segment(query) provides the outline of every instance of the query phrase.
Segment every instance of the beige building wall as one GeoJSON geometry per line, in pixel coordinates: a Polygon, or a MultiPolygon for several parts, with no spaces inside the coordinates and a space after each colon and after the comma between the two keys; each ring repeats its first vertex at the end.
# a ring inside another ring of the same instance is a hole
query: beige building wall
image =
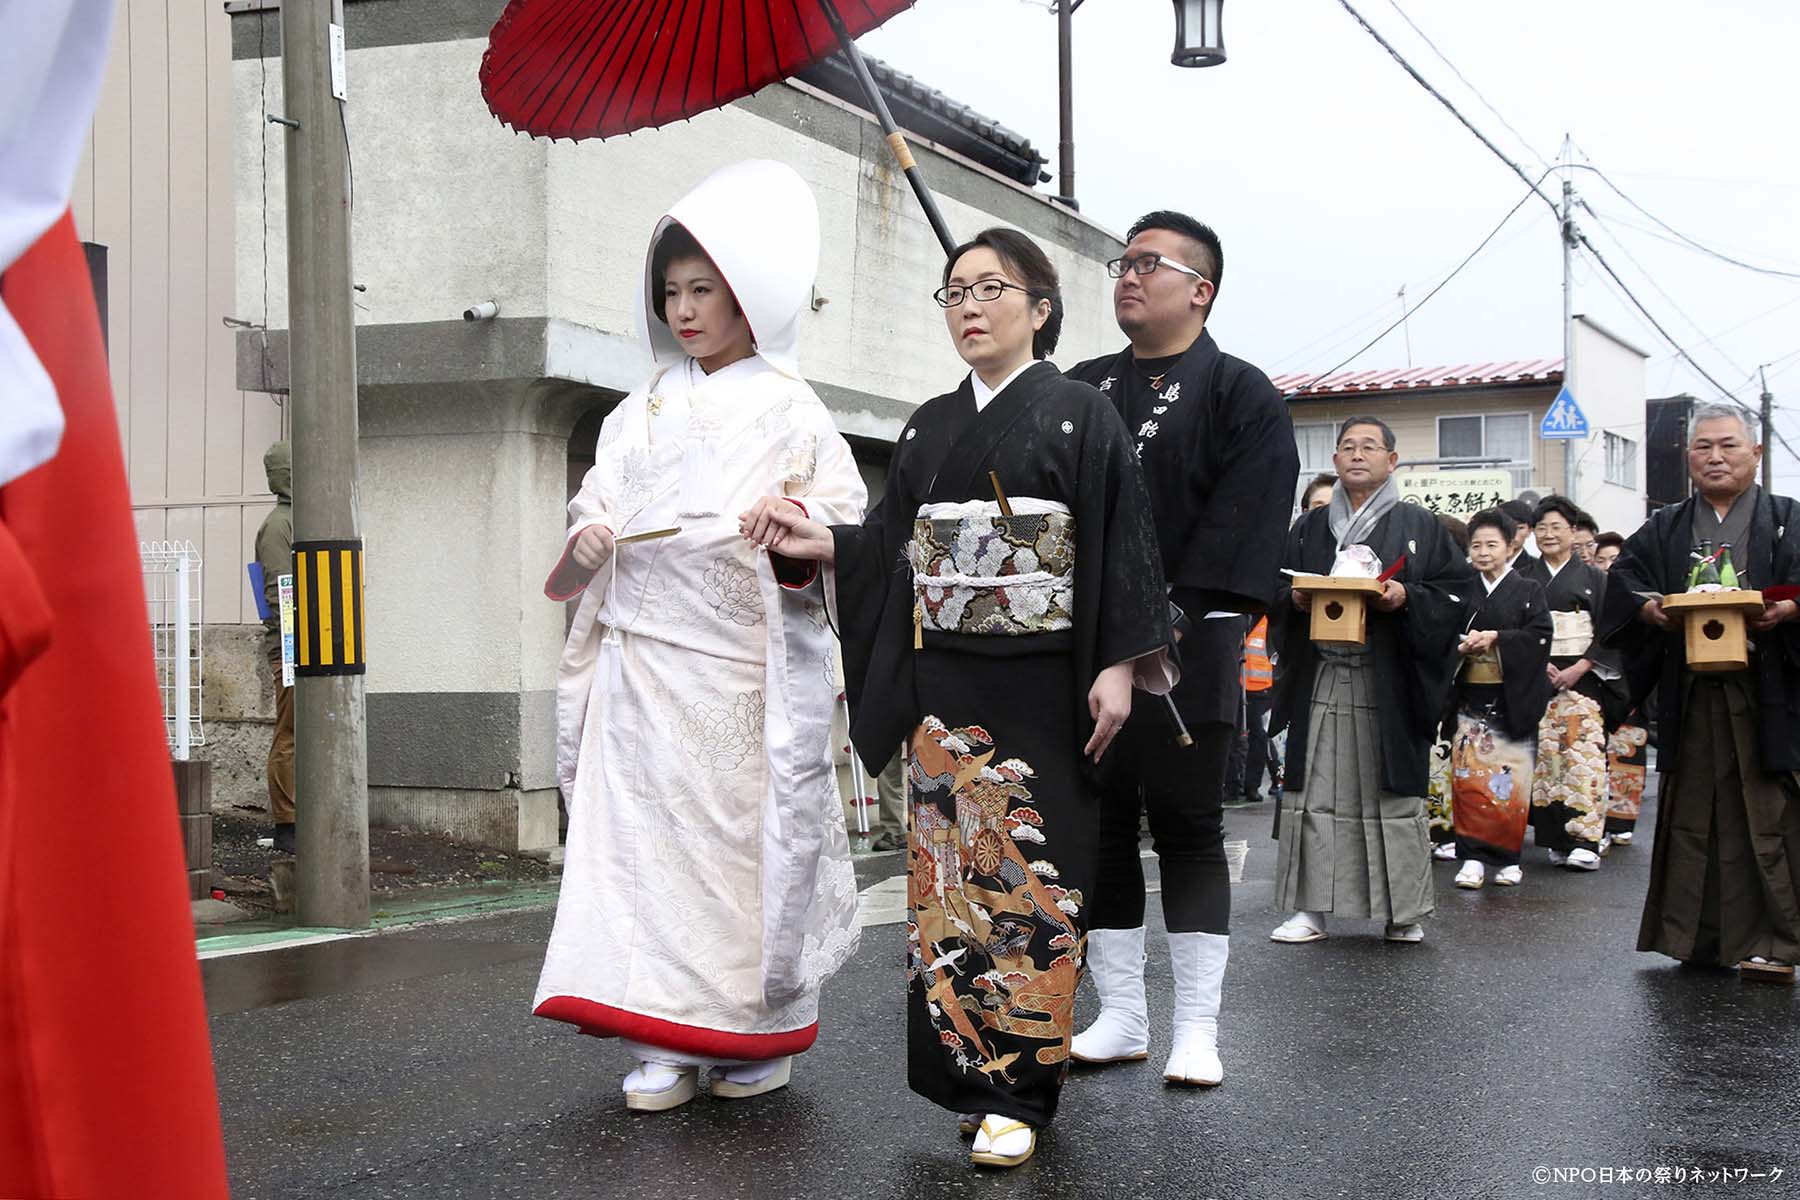
{"type": "Polygon", "coordinates": [[[1291,413],[1302,458],[1301,486],[1316,473],[1331,470],[1330,452],[1338,423],[1354,415],[1372,415],[1384,421],[1394,430],[1397,450],[1403,464],[1439,457],[1438,424],[1439,417],[1528,413],[1531,429],[1529,487],[1542,492],[1561,491],[1564,466],[1564,444],[1535,437],[1536,428],[1557,392],[1557,383],[1543,386],[1496,389],[1420,389],[1414,393],[1378,393],[1339,395],[1291,402],[1291,413]]]}
{"type": "MultiPolygon", "coordinates": [[[[203,609],[207,624],[255,622],[244,570],[258,525],[271,504],[260,461],[265,446],[282,436],[285,415],[277,397],[236,388],[233,331],[222,323],[229,316],[262,322],[263,313],[235,311],[232,98],[230,20],[218,0],[119,0],[105,82],[73,191],[72,210],[81,238],[107,247],[107,317],[112,381],[140,539],[191,540],[204,556],[203,609]]],[[[270,137],[270,154],[279,158],[281,144],[270,137]]]]}

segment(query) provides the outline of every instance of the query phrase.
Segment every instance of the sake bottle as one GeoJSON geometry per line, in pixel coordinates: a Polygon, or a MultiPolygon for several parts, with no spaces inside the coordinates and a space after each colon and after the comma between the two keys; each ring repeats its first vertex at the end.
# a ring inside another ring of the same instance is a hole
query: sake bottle
{"type": "Polygon", "coordinates": [[[1740,585],[1737,573],[1731,560],[1729,543],[1721,543],[1718,558],[1718,567],[1719,581],[1724,589],[1738,589],[1740,585]]]}
{"type": "Polygon", "coordinates": [[[1692,591],[1702,582],[1702,573],[1710,565],[1708,561],[1712,555],[1712,545],[1710,540],[1703,540],[1699,551],[1691,556],[1694,560],[1690,572],[1687,590],[1692,591]]]}
{"type": "Polygon", "coordinates": [[[1702,543],[1702,559],[1697,568],[1697,577],[1691,590],[1717,591],[1722,587],[1717,561],[1709,539],[1702,543]]]}

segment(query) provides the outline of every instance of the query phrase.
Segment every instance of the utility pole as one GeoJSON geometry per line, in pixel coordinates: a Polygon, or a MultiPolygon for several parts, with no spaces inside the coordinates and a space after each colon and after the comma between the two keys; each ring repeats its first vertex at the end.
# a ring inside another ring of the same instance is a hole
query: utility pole
{"type": "Polygon", "coordinates": [[[1072,103],[1072,15],[1081,0],[1055,0],[1058,23],[1059,53],[1059,198],[1071,208],[1078,208],[1075,192],[1075,180],[1072,103]]]}
{"type": "MultiPolygon", "coordinates": [[[[1560,227],[1563,253],[1563,385],[1573,393],[1572,384],[1573,298],[1572,267],[1576,239],[1573,218],[1573,188],[1569,173],[1565,171],[1562,186],[1563,203],[1560,227]]],[[[1565,439],[1563,445],[1565,462],[1563,494],[1572,502],[1576,502],[1578,465],[1575,443],[1578,439],[1565,439]]]]}
{"type": "Polygon", "coordinates": [[[343,0],[284,0],[281,7],[288,225],[288,288],[296,591],[300,607],[295,688],[298,918],[304,926],[364,928],[370,923],[361,544],[359,530],[358,421],[345,114],[342,109],[343,0]]]}
{"type": "Polygon", "coordinates": [[[1773,492],[1773,460],[1776,443],[1773,422],[1773,397],[1767,386],[1766,364],[1758,368],[1762,386],[1761,397],[1761,434],[1763,445],[1763,452],[1761,468],[1763,488],[1765,492],[1773,492]]]}

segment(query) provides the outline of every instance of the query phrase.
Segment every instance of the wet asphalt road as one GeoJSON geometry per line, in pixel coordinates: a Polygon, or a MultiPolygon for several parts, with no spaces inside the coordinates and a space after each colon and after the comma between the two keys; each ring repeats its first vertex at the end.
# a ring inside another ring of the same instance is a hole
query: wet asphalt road
{"type": "MultiPolygon", "coordinates": [[[[970,1169],[952,1117],[907,1092],[902,1054],[901,929],[893,924],[866,928],[859,953],[824,993],[821,1043],[798,1061],[790,1089],[739,1105],[700,1099],[668,1115],[627,1114],[618,1087],[630,1063],[618,1046],[527,1015],[550,914],[524,913],[359,940],[208,961],[205,972],[234,1197],[618,1197],[624,1200],[928,1197],[1607,1197],[1800,1195],[1800,1002],[1793,989],[1740,983],[1734,974],[1690,970],[1632,949],[1650,858],[1647,832],[1590,876],[1553,870],[1528,846],[1524,886],[1462,893],[1449,885],[1454,864],[1436,864],[1439,909],[1421,946],[1386,945],[1372,922],[1338,922],[1323,944],[1270,944],[1272,847],[1268,805],[1228,814],[1228,836],[1250,839],[1246,883],[1234,889],[1233,953],[1221,1025],[1226,1084],[1212,1091],[1171,1091],[1159,1079],[1170,1005],[1166,947],[1154,936],[1150,968],[1152,1061],[1077,1074],[1034,1161],[998,1176],[970,1169]],[[1601,1182],[1599,1168],[1746,1173],[1698,1183],[1601,1182]],[[1538,1168],[1594,1168],[1586,1181],[1535,1183],[1538,1168]]],[[[860,863],[864,885],[898,872],[898,855],[860,863]]],[[[1085,986],[1077,1021],[1091,1017],[1094,997],[1085,986]]]]}

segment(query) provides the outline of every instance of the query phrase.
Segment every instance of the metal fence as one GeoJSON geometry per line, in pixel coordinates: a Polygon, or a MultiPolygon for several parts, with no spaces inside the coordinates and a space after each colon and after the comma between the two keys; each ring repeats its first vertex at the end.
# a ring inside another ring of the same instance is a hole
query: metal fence
{"type": "Polygon", "coordinates": [[[140,542],[140,556],[159,688],[172,757],[177,761],[188,760],[193,747],[206,744],[202,720],[203,668],[203,627],[200,579],[201,557],[191,542],[140,542]]]}

